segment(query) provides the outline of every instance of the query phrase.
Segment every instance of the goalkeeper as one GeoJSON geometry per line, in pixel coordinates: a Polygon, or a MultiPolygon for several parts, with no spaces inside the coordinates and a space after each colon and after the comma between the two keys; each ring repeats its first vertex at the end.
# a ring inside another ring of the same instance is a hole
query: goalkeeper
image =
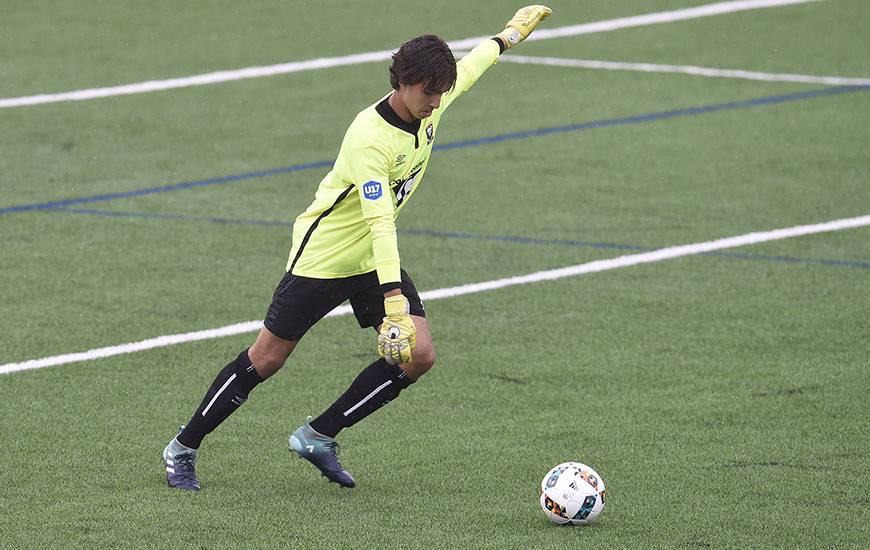
{"type": "Polygon", "coordinates": [[[503,52],[525,39],[551,11],[547,6],[535,5],[521,8],[498,35],[481,43],[457,63],[446,42],[431,34],[406,41],[393,56],[390,72],[391,92],[358,114],[348,129],[332,169],[320,183],[313,202],[296,220],[286,273],[276,289],[257,340],[220,371],[188,423],[162,452],[168,484],[179,489],[200,490],[194,466],[202,440],[247,400],[251,390],[281,368],[307,330],[342,302],[349,300],[360,326],[376,328],[379,358],[364,369],[337,400],[316,418],[309,417],[290,437],[290,449],[316,466],[329,480],[350,488],[356,481],[338,462],[336,436],[342,429],[350,427],[394,399],[434,365],[435,352],[423,305],[411,277],[400,267],[395,220],[422,182],[443,113],[459,95],[468,90],[503,52]]]}

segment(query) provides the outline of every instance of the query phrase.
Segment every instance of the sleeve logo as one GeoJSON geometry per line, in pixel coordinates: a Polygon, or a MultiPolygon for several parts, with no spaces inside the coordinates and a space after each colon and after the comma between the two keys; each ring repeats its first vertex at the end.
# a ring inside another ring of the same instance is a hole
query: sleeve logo
{"type": "Polygon", "coordinates": [[[382,186],[380,182],[374,181],[369,181],[362,185],[363,193],[364,197],[369,200],[376,200],[382,196],[382,186]]]}

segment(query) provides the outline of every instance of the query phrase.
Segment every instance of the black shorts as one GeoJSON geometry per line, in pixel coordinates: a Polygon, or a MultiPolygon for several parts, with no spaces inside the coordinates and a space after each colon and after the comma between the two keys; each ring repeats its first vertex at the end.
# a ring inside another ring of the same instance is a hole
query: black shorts
{"type": "MultiPolygon", "coordinates": [[[[263,324],[270,332],[283,339],[294,341],[299,340],[310,328],[327,314],[348,299],[361,328],[376,327],[380,325],[385,314],[383,303],[384,297],[376,272],[336,279],[318,279],[299,276],[287,272],[275,290],[263,324]]],[[[409,301],[411,314],[425,318],[424,307],[413,282],[406,272],[401,270],[401,292],[409,301]]]]}

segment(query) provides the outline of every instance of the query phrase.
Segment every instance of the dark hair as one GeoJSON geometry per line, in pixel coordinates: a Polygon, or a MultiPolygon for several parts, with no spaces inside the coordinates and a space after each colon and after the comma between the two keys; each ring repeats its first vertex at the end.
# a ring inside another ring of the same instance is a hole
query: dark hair
{"type": "Polygon", "coordinates": [[[424,82],[428,91],[435,92],[445,92],[454,86],[457,77],[455,57],[447,44],[438,36],[427,34],[410,40],[402,44],[398,51],[392,57],[392,63],[389,69],[390,73],[390,82],[393,89],[398,89],[400,84],[407,85],[412,85],[424,82]]]}

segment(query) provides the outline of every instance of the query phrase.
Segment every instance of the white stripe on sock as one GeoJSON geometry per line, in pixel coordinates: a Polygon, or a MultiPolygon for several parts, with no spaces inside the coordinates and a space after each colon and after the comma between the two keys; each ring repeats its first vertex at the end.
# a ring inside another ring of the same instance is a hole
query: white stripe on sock
{"type": "Polygon", "coordinates": [[[236,373],[233,373],[213,397],[200,415],[204,417],[208,411],[212,406],[216,400],[221,394],[232,382],[236,377],[236,373]]]}
{"type": "Polygon", "coordinates": [[[373,391],[359,402],[355,405],[342,414],[346,417],[353,413],[357,409],[368,401],[380,391],[385,388],[392,383],[392,380],[388,380],[382,384],[373,391]]]}

